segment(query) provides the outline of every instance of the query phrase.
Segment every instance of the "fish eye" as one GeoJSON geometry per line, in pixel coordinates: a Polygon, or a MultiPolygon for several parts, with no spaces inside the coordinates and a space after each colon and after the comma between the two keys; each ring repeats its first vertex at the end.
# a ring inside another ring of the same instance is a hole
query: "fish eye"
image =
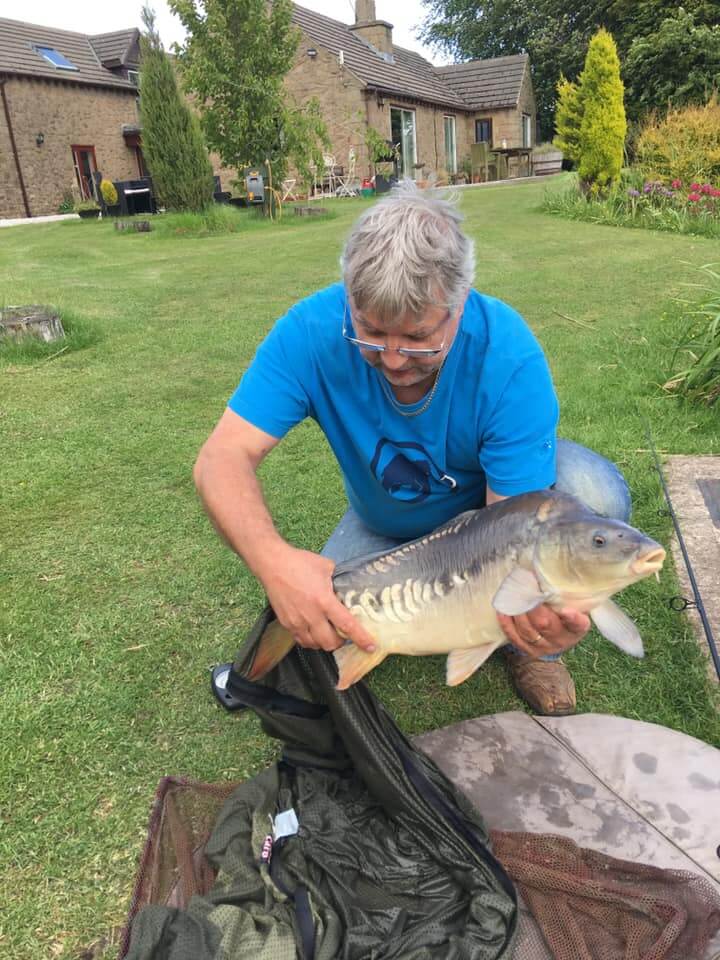
{"type": "Polygon", "coordinates": [[[593,543],[597,548],[603,547],[606,543],[606,538],[599,533],[595,533],[593,536],[593,543]]]}

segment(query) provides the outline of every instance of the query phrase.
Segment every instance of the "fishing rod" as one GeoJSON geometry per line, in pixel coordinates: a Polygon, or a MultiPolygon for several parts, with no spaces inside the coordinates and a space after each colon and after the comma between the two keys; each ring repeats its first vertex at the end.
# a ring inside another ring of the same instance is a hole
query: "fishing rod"
{"type": "Polygon", "coordinates": [[[717,676],[720,681],[720,656],[707,615],[677,516],[675,512],[651,432],[649,423],[646,419],[646,434],[667,505],[667,512],[672,520],[689,577],[694,599],[690,600],[681,596],[676,596],[669,599],[668,606],[677,612],[681,612],[689,608],[697,609],[700,617],[717,676]]]}

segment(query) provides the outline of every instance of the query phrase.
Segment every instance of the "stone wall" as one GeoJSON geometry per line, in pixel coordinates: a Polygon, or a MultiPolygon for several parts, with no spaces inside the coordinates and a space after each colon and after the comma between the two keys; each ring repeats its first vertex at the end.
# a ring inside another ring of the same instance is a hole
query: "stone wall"
{"type": "MultiPolygon", "coordinates": [[[[65,192],[71,189],[77,197],[79,190],[73,164],[72,145],[94,146],[98,169],[110,180],[124,180],[139,176],[135,152],[125,144],[122,134],[122,124],[138,124],[134,93],[106,88],[95,88],[37,79],[12,77],[6,81],[6,93],[20,163],[32,216],[55,214],[65,192]],[[44,141],[40,147],[36,143],[37,133],[43,133],[44,141]]],[[[11,152],[4,111],[0,111],[0,217],[26,217],[15,167],[11,152]]]]}
{"type": "Polygon", "coordinates": [[[365,100],[360,81],[334,54],[303,36],[299,46],[294,65],[285,79],[285,86],[292,98],[299,104],[307,103],[313,97],[319,101],[331,144],[330,153],[347,172],[351,148],[355,152],[358,175],[365,176],[367,171],[367,149],[365,145],[366,115],[365,100]],[[309,56],[307,50],[316,50],[315,56],[309,56]]]}

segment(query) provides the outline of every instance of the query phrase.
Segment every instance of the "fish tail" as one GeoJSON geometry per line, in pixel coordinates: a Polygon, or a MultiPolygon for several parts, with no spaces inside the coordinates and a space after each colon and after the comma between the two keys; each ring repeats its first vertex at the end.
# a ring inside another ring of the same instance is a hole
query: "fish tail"
{"type": "Polygon", "coordinates": [[[275,619],[265,630],[259,642],[251,668],[247,675],[247,679],[254,681],[261,679],[283,659],[294,645],[295,641],[289,631],[275,619]]]}
{"type": "Polygon", "coordinates": [[[339,676],[336,688],[340,690],[346,690],[383,661],[387,655],[385,651],[377,649],[370,654],[353,643],[346,643],[344,646],[334,651],[334,655],[338,669],[339,676]]]}

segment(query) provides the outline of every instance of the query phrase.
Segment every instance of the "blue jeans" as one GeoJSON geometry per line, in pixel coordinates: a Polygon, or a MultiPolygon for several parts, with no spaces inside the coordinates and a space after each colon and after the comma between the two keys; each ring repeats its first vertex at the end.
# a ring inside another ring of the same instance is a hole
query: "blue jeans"
{"type": "MultiPolygon", "coordinates": [[[[627,483],[616,465],[589,449],[571,441],[559,439],[557,443],[556,476],[555,489],[575,496],[596,512],[604,516],[628,522],[631,514],[631,499],[627,483]]],[[[384,536],[373,531],[364,524],[353,509],[349,508],[331,535],[321,552],[338,563],[356,557],[383,550],[389,550],[407,541],[384,536]]],[[[540,659],[549,660],[557,659],[559,655],[548,655],[540,659]]]]}

